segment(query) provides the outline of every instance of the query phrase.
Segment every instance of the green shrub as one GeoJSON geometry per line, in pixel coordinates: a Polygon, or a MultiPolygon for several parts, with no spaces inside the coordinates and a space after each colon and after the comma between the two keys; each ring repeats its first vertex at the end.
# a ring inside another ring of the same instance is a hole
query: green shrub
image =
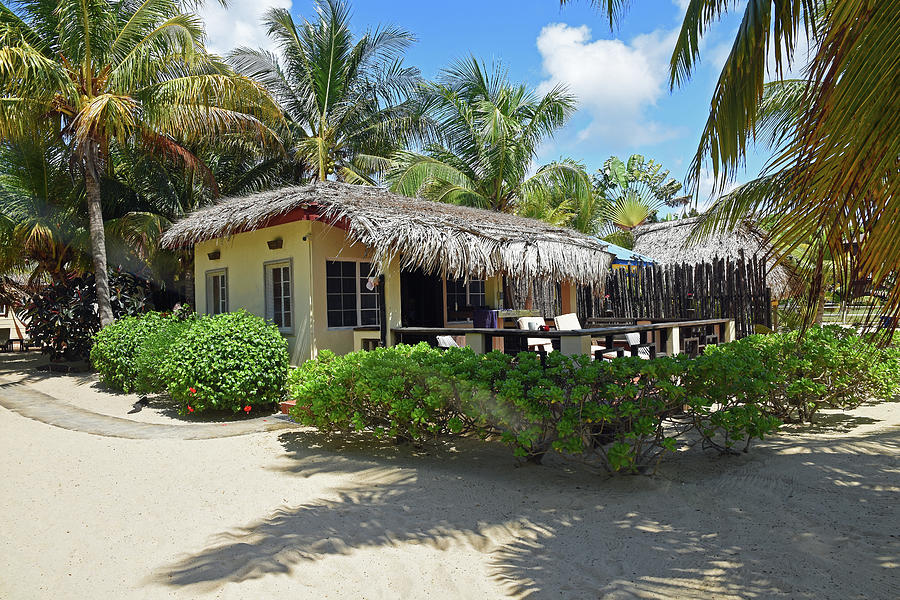
{"type": "Polygon", "coordinates": [[[714,369],[704,383],[712,395],[719,398],[737,394],[745,398],[751,395],[758,398],[765,413],[787,422],[809,422],[821,408],[852,409],[868,399],[886,399],[895,396],[900,386],[900,372],[896,349],[879,347],[871,341],[839,326],[811,327],[802,337],[796,332],[767,335],[754,335],[711,350],[706,356],[712,356],[726,375],[718,375],[714,369]]]}
{"type": "Polygon", "coordinates": [[[460,378],[460,372],[477,364],[476,355],[469,349],[455,349],[446,356],[424,344],[414,346],[401,345],[391,348],[379,348],[370,352],[356,352],[339,357],[328,351],[321,351],[317,360],[308,361],[290,374],[288,386],[291,397],[297,401],[295,416],[302,424],[314,426],[323,431],[359,431],[369,428],[377,437],[396,439],[417,443],[442,434],[459,432],[473,424],[463,414],[461,401],[453,389],[453,381],[471,379],[471,371],[460,378]]]}
{"type": "Polygon", "coordinates": [[[212,409],[238,411],[269,407],[280,400],[283,395],[289,360],[287,343],[275,326],[265,322],[262,318],[241,311],[196,319],[184,334],[169,347],[160,377],[167,383],[168,392],[181,406],[182,412],[199,412],[212,409]]]}
{"type": "Polygon", "coordinates": [[[165,375],[165,368],[173,358],[171,354],[171,348],[176,341],[186,336],[194,323],[194,319],[181,319],[173,317],[163,321],[158,329],[147,335],[139,345],[134,361],[136,373],[135,391],[145,394],[166,392],[168,386],[165,375]]]}
{"type": "Polygon", "coordinates": [[[111,388],[126,392],[137,390],[138,374],[136,359],[142,343],[150,336],[162,329],[169,319],[156,312],[137,316],[126,316],[105,327],[94,336],[90,356],[91,362],[101,381],[111,388]]]}
{"type": "Polygon", "coordinates": [[[683,357],[646,360],[633,357],[598,363],[585,356],[570,357],[555,352],[547,356],[544,365],[535,353],[521,353],[515,358],[496,352],[478,356],[468,349],[437,350],[423,344],[357,352],[338,357],[328,351],[290,373],[289,395],[298,402],[291,415],[300,422],[327,431],[371,431],[375,436],[421,443],[440,435],[473,432],[484,436],[495,432],[521,457],[538,463],[549,450],[595,462],[612,472],[643,472],[653,469],[662,456],[676,448],[676,438],[696,426],[709,440],[724,429],[729,436],[751,439],[777,428],[777,420],[759,421],[752,417],[760,411],[751,400],[745,400],[754,408],[740,419],[738,406],[719,407],[703,397],[691,398],[681,381],[691,362],[683,357]],[[685,417],[686,406],[693,416],[685,417]]]}

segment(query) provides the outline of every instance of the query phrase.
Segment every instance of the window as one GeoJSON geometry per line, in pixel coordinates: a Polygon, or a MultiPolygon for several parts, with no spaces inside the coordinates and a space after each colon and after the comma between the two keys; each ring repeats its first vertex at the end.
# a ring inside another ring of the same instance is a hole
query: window
{"type": "Polygon", "coordinates": [[[291,290],[292,282],[291,265],[289,261],[265,264],[266,308],[266,318],[272,321],[282,332],[291,331],[293,326],[292,303],[292,295],[291,290]]]}
{"type": "Polygon", "coordinates": [[[207,314],[214,315],[225,313],[229,311],[228,304],[227,275],[226,270],[217,270],[206,272],[206,284],[207,314]]]}
{"type": "Polygon", "coordinates": [[[327,323],[328,327],[353,327],[361,325],[380,325],[379,293],[377,287],[369,288],[369,275],[371,271],[371,263],[348,260],[326,261],[327,323]]]}
{"type": "Polygon", "coordinates": [[[467,284],[460,280],[451,280],[447,279],[446,286],[447,317],[448,321],[461,321],[471,319],[471,308],[486,306],[485,280],[470,280],[467,284]]]}

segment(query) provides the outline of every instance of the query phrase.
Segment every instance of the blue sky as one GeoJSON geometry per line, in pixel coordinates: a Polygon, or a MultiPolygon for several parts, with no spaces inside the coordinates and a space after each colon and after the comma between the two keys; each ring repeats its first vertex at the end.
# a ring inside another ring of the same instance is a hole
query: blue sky
{"type": "MultiPolygon", "coordinates": [[[[471,54],[487,62],[500,61],[515,81],[523,81],[541,91],[562,82],[579,98],[579,111],[567,127],[540,149],[539,164],[564,156],[583,161],[590,171],[598,169],[609,155],[627,156],[636,152],[660,161],[678,181],[684,177],[706,119],[713,85],[731,44],[739,15],[730,15],[704,37],[701,56],[702,63],[689,84],[670,93],[668,86],[668,62],[687,0],[660,0],[636,2],[615,31],[611,31],[605,17],[592,8],[587,0],[578,0],[561,8],[556,0],[459,0],[452,2],[355,0],[352,4],[354,28],[360,30],[386,22],[401,26],[413,32],[419,40],[407,54],[407,63],[418,66],[429,79],[451,62],[471,54]]],[[[293,15],[313,17],[312,0],[231,0],[229,10],[210,3],[203,10],[211,49],[224,54],[236,45],[269,46],[258,18],[269,6],[289,7],[293,15]]],[[[755,174],[761,162],[753,157],[747,178],[755,174]]]]}

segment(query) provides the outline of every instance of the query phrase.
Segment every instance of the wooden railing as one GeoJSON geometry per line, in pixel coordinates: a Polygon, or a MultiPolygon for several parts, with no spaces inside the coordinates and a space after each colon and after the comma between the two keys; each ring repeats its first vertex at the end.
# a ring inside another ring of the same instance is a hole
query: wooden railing
{"type": "Polygon", "coordinates": [[[640,333],[641,346],[648,344],[648,333],[660,333],[655,342],[657,350],[671,356],[681,353],[682,330],[692,330],[710,328],[716,329],[716,340],[725,343],[734,341],[736,335],[734,319],[705,319],[688,321],[673,321],[639,325],[621,325],[575,330],[539,330],[463,328],[403,327],[391,329],[396,343],[403,343],[413,338],[417,341],[430,338],[433,342],[438,335],[465,336],[466,344],[477,353],[484,353],[493,348],[492,341],[495,337],[520,340],[524,343],[524,338],[546,338],[559,341],[559,350],[566,355],[590,354],[593,339],[602,340],[605,348],[611,350],[615,348],[616,338],[628,333],[640,333]]]}

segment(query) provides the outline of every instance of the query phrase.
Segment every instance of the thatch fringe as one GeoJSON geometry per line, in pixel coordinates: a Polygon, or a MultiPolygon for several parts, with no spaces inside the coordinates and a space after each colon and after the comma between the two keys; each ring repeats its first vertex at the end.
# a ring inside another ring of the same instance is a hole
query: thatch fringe
{"type": "Polygon", "coordinates": [[[694,217],[640,226],[633,230],[635,251],[653,258],[656,264],[667,265],[710,263],[717,259],[738,260],[742,252],[748,258],[754,255],[764,258],[767,268],[766,281],[775,298],[784,297],[792,294],[797,283],[795,274],[791,267],[781,262],[762,232],[750,223],[744,223],[731,232],[711,236],[700,244],[693,243],[690,237],[700,217],[694,217]]]}
{"type": "Polygon", "coordinates": [[[222,201],[214,206],[196,212],[177,223],[163,236],[162,245],[169,248],[180,247],[264,227],[276,218],[298,209],[314,212],[324,221],[344,224],[348,230],[348,240],[372,247],[374,263],[380,268],[396,259],[403,269],[420,268],[429,273],[441,273],[460,279],[505,275],[530,278],[548,278],[602,286],[612,258],[602,242],[574,231],[518,216],[400,196],[380,188],[329,182],[321,182],[304,186],[295,186],[222,201]]]}

